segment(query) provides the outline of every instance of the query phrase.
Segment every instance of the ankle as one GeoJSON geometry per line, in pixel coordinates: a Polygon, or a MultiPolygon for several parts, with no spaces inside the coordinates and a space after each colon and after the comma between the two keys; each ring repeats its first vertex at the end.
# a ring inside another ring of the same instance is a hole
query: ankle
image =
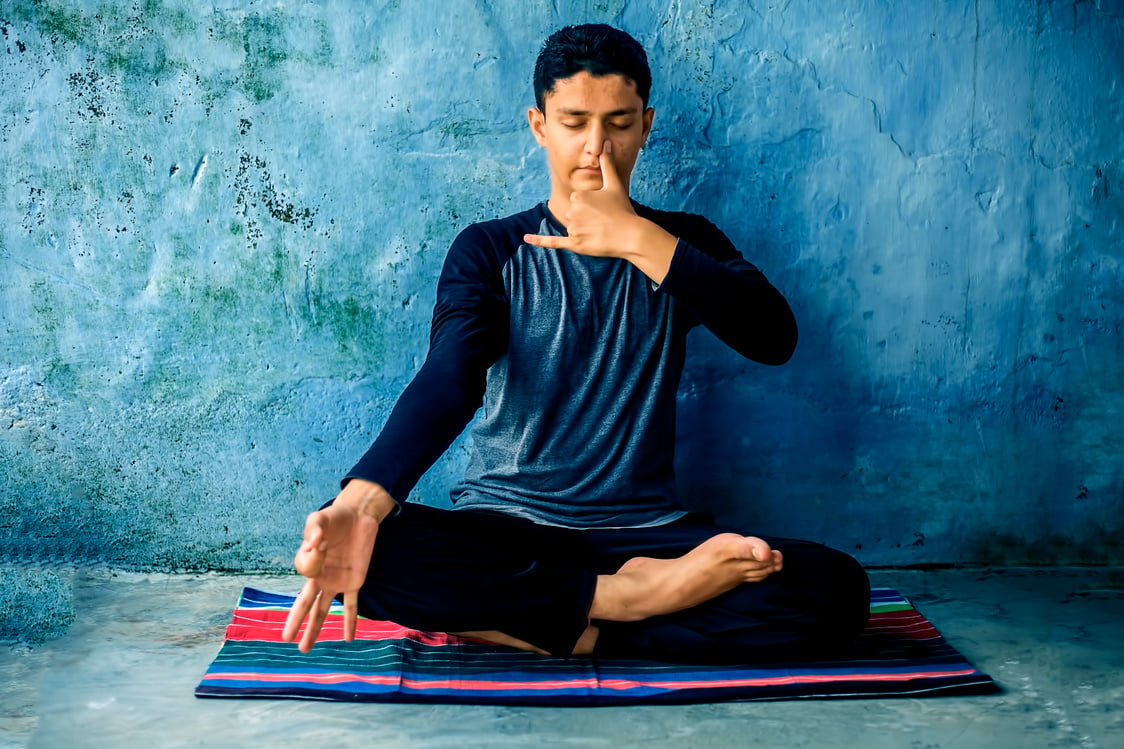
{"type": "Polygon", "coordinates": [[[638,575],[632,572],[624,571],[609,575],[599,575],[589,615],[591,619],[621,622],[640,621],[655,615],[646,607],[647,596],[643,595],[642,585],[638,575]]]}

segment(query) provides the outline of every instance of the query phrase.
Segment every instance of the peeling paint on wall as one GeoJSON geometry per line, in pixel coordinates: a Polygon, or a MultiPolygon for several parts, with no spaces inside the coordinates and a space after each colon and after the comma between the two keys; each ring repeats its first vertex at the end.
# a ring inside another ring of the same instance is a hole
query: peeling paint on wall
{"type": "MultiPolygon", "coordinates": [[[[681,394],[680,474],[689,501],[752,529],[824,540],[872,564],[1121,561],[1124,358],[1121,351],[1124,165],[1121,146],[1124,18],[1106,3],[958,2],[917,9],[907,4],[703,1],[448,2],[439,16],[396,2],[203,6],[182,2],[42,2],[0,4],[0,425],[0,534],[8,561],[83,561],[177,569],[284,568],[305,513],[332,494],[339,476],[366,447],[424,355],[435,280],[448,242],[469,222],[518,211],[547,195],[545,163],[525,128],[531,66],[544,34],[568,21],[605,20],[628,27],[651,51],[657,124],[634,181],[640,200],[708,215],[789,295],[801,325],[801,345],[789,366],[771,370],[742,361],[699,332],[681,394]]],[[[438,504],[465,462],[460,441],[421,482],[415,498],[438,504]]]]}

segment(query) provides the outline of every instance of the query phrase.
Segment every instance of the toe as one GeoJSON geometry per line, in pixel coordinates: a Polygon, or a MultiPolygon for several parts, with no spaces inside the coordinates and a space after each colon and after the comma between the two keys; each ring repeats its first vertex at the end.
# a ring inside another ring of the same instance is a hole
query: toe
{"type": "Polygon", "coordinates": [[[748,552],[748,557],[756,561],[762,562],[771,561],[773,557],[773,552],[768,543],[761,539],[756,537],[746,537],[744,540],[745,544],[744,547],[748,552]]]}

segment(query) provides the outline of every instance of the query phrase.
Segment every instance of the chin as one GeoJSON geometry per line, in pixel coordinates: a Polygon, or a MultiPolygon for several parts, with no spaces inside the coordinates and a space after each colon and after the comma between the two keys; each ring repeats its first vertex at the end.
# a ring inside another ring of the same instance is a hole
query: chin
{"type": "Polygon", "coordinates": [[[597,190],[601,189],[603,185],[603,181],[600,175],[578,175],[571,181],[571,185],[574,191],[589,190],[597,190]]]}

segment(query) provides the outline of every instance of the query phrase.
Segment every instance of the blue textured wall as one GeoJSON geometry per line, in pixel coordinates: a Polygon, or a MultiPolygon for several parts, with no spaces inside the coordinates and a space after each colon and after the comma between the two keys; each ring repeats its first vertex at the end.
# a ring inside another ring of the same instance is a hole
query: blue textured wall
{"type": "MultiPolygon", "coordinates": [[[[691,501],[755,528],[828,541],[874,564],[936,562],[1121,561],[1124,376],[1121,256],[1124,245],[1124,6],[1118,2],[741,2],[588,0],[407,3],[20,2],[1,0],[0,27],[0,556],[11,562],[94,561],[176,568],[286,567],[305,513],[334,492],[338,476],[362,453],[423,356],[435,278],[449,240],[468,222],[521,209],[548,195],[545,161],[525,128],[530,69],[542,37],[562,23],[606,19],[632,31],[651,51],[657,126],[635,183],[642,201],[710,215],[791,299],[803,331],[798,353],[788,366],[772,370],[741,361],[699,332],[682,394],[682,479],[691,501]]],[[[466,456],[460,443],[426,476],[415,497],[439,503],[466,456]]]]}

